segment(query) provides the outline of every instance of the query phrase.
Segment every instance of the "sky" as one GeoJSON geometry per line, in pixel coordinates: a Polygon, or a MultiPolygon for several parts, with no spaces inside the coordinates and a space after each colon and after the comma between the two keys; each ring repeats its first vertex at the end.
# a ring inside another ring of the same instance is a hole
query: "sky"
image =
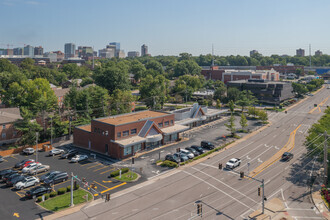
{"type": "Polygon", "coordinates": [[[183,52],[191,53],[195,56],[212,53],[212,43],[214,47],[214,54],[223,56],[230,55],[249,55],[249,51],[254,49],[267,56],[274,54],[283,54],[294,55],[297,48],[302,48],[309,54],[309,44],[311,44],[312,54],[317,50],[330,54],[330,47],[329,43],[330,35],[330,0],[325,0],[0,0],[0,48],[7,48],[7,44],[14,45],[11,47],[23,47],[24,45],[43,46],[45,51],[64,50],[64,44],[71,42],[79,46],[94,46],[94,50],[102,49],[111,42],[120,42],[123,51],[141,51],[141,45],[146,44],[149,48],[149,53],[154,56],[159,55],[178,55],[183,52]]]}

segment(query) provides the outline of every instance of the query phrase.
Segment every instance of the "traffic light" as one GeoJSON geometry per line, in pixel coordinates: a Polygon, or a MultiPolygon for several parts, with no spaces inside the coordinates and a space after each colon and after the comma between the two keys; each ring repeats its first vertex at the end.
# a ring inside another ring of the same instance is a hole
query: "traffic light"
{"type": "Polygon", "coordinates": [[[219,164],[219,168],[221,171],[222,167],[222,164],[220,162],[219,164]]]}
{"type": "Polygon", "coordinates": [[[136,158],[132,157],[132,164],[134,164],[134,159],[136,158]]]}
{"type": "Polygon", "coordinates": [[[241,171],[240,174],[240,178],[244,178],[244,172],[241,171]]]}
{"type": "Polygon", "coordinates": [[[258,196],[262,195],[261,194],[261,189],[262,188],[258,187],[258,196]]]}
{"type": "Polygon", "coordinates": [[[106,202],[109,202],[110,200],[110,193],[107,193],[106,196],[106,202]]]}
{"type": "Polygon", "coordinates": [[[317,104],[314,104],[314,107],[317,107],[317,104]]]}
{"type": "Polygon", "coordinates": [[[202,215],[202,204],[197,204],[197,215],[203,216],[202,215]]]}

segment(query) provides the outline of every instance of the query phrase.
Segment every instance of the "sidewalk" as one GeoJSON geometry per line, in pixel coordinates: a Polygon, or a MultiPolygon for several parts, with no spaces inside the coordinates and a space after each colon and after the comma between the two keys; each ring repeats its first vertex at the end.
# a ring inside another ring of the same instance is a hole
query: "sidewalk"
{"type": "Polygon", "coordinates": [[[312,194],[312,199],[315,205],[318,210],[326,219],[330,219],[330,214],[329,210],[326,206],[322,198],[319,190],[313,193],[312,194]]]}

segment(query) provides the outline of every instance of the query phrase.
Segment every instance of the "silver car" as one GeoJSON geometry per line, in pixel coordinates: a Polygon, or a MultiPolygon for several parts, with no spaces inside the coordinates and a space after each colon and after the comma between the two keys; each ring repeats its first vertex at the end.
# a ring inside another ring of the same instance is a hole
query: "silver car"
{"type": "Polygon", "coordinates": [[[64,153],[64,150],[60,149],[51,149],[53,150],[49,151],[49,155],[51,156],[60,154],[64,153]]]}
{"type": "Polygon", "coordinates": [[[38,173],[40,173],[48,171],[50,168],[50,166],[48,165],[41,165],[39,166],[38,166],[31,168],[28,172],[30,175],[38,173]]]}
{"type": "Polygon", "coordinates": [[[23,148],[23,153],[28,155],[33,154],[34,154],[35,150],[32,148],[25,148],[24,150],[23,148]]]}
{"type": "Polygon", "coordinates": [[[37,185],[39,183],[39,179],[35,177],[31,176],[32,177],[27,177],[23,180],[15,184],[15,188],[19,190],[25,188],[35,185],[37,185]]]}

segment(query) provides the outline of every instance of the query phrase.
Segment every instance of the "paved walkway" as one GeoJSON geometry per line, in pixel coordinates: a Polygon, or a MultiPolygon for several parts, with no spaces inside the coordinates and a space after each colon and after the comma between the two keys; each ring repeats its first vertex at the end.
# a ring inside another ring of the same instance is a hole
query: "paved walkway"
{"type": "Polygon", "coordinates": [[[330,214],[329,210],[326,206],[322,198],[319,190],[313,193],[312,194],[312,198],[315,205],[318,210],[326,219],[330,219],[330,214]]]}

